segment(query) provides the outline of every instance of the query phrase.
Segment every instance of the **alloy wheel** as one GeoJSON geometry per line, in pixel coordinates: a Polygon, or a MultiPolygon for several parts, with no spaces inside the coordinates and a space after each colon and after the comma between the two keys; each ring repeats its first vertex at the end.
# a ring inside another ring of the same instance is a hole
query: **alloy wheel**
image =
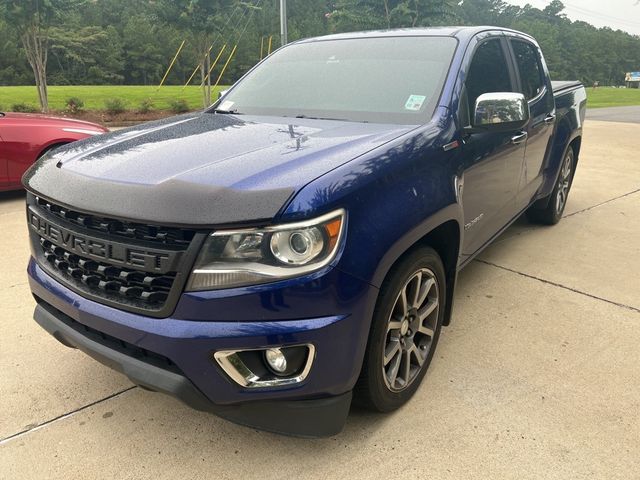
{"type": "Polygon", "coordinates": [[[437,280],[434,272],[429,269],[422,268],[411,275],[400,290],[396,299],[388,320],[382,367],[384,379],[387,387],[394,392],[404,391],[415,379],[427,360],[434,338],[439,312],[439,293],[437,280]]]}
{"type": "Polygon", "coordinates": [[[559,215],[563,212],[567,199],[570,187],[572,167],[572,155],[567,153],[558,180],[556,200],[556,211],[559,215]]]}

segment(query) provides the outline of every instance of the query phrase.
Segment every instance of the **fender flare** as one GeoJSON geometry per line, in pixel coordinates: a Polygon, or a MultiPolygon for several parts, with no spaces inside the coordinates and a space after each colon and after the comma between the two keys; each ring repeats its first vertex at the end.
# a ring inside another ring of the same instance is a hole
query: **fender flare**
{"type": "Polygon", "coordinates": [[[464,220],[462,206],[458,203],[453,203],[432,214],[423,222],[416,226],[396,241],[379,262],[373,276],[372,284],[379,288],[389,272],[400,258],[415,246],[430,233],[446,223],[452,221],[458,225],[458,243],[452,265],[445,264],[445,271],[447,278],[445,317],[443,322],[444,326],[450,323],[454,297],[455,286],[457,282],[457,276],[461,249],[464,236],[464,220]]]}

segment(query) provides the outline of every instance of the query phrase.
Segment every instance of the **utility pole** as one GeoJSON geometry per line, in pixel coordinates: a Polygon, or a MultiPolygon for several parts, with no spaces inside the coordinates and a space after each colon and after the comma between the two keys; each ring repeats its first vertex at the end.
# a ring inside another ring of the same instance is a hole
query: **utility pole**
{"type": "Polygon", "coordinates": [[[281,37],[281,45],[283,46],[288,43],[287,16],[287,0],[280,0],[280,15],[281,37]]]}

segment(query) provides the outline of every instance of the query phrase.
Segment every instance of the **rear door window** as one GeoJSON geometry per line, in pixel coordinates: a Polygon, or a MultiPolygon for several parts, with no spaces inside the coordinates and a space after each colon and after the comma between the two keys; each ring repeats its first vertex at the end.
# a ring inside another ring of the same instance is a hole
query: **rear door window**
{"type": "Polygon", "coordinates": [[[537,50],[532,44],[522,41],[512,41],[512,46],[515,56],[516,64],[520,73],[521,87],[522,92],[529,101],[541,93],[544,87],[544,78],[538,55],[537,50]]]}

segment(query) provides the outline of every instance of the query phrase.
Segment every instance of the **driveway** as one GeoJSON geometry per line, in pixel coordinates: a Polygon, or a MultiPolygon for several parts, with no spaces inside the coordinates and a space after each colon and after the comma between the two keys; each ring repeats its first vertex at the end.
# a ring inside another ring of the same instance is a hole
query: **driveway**
{"type": "Polygon", "coordinates": [[[640,106],[626,106],[624,107],[612,107],[589,109],[587,111],[587,120],[606,121],[617,122],[636,123],[640,123],[640,106]]]}
{"type": "Polygon", "coordinates": [[[556,227],[539,227],[520,220],[460,274],[452,325],[444,330],[431,369],[413,400],[398,412],[384,416],[354,410],[343,433],[330,439],[302,440],[254,431],[193,410],[166,396],[144,391],[81,353],[61,346],[30,319],[34,305],[24,272],[28,253],[22,194],[0,196],[0,224],[2,228],[0,267],[1,334],[0,339],[0,478],[17,479],[50,478],[182,478],[249,479],[310,478],[329,479],[358,478],[519,479],[636,479],[640,470],[640,286],[640,194],[639,127],[633,124],[590,121],[586,126],[582,155],[564,220],[556,227]]]}

